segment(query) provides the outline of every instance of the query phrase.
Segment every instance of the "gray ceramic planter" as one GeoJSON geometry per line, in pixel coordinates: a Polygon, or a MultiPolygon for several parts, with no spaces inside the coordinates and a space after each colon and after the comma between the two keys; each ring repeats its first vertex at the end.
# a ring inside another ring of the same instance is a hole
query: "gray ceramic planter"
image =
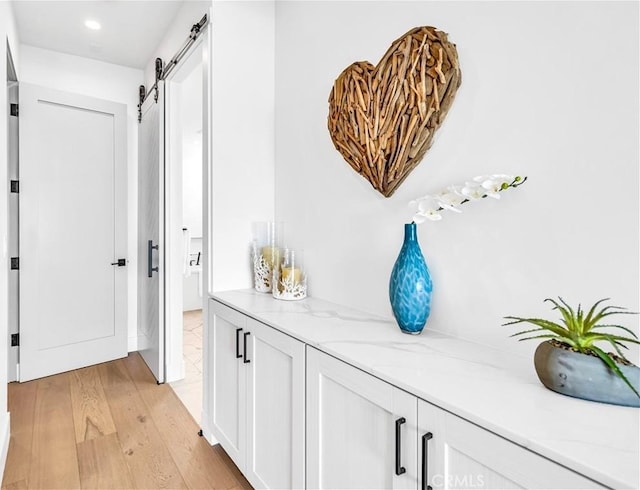
{"type": "MultiPolygon", "coordinates": [[[[627,384],[608,368],[600,358],[557,347],[549,341],[540,344],[535,351],[534,360],[535,368],[540,381],[549,389],[562,394],[583,399],[625,406],[640,407],[640,398],[631,390],[627,384]]],[[[640,368],[636,366],[619,366],[622,372],[636,389],[640,392],[640,368]]]]}

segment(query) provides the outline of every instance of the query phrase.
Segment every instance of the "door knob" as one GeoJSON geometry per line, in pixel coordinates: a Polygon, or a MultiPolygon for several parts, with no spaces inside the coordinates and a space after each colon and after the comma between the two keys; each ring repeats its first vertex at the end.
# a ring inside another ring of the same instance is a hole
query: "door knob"
{"type": "Polygon", "coordinates": [[[123,259],[117,259],[117,262],[114,262],[110,264],[112,265],[117,265],[118,267],[122,267],[126,265],[126,259],[122,258],[123,259]]]}

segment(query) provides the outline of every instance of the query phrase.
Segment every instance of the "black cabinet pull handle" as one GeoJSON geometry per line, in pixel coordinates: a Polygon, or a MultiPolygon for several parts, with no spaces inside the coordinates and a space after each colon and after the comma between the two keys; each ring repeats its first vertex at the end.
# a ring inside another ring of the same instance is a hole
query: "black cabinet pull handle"
{"type": "Polygon", "coordinates": [[[250,363],[250,360],[248,359],[247,352],[247,337],[252,333],[250,332],[246,332],[242,335],[244,335],[243,341],[244,357],[243,363],[250,363]]]}
{"type": "Polygon", "coordinates": [[[421,490],[432,490],[432,487],[428,483],[428,441],[432,439],[434,435],[430,432],[426,432],[422,437],[422,477],[421,490]]]}
{"type": "Polygon", "coordinates": [[[237,328],[236,331],[236,358],[241,358],[243,357],[239,350],[239,333],[243,331],[243,329],[241,328],[237,328]]]}
{"type": "Polygon", "coordinates": [[[148,249],[147,247],[148,255],[148,263],[147,261],[148,269],[148,277],[152,279],[153,273],[154,272],[158,272],[159,268],[160,267],[153,267],[152,264],[152,260],[153,250],[159,250],[159,245],[153,245],[153,241],[152,240],[148,240],[148,249]]]}
{"type": "Polygon", "coordinates": [[[405,423],[406,419],[404,417],[398,418],[395,423],[395,437],[396,441],[395,462],[395,471],[396,475],[400,475],[405,474],[406,470],[401,464],[401,425],[405,423]]]}

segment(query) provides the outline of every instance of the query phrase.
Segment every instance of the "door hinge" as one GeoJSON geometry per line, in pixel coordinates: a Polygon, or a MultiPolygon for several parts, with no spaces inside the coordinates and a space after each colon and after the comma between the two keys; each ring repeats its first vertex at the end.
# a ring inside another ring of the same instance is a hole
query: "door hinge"
{"type": "Polygon", "coordinates": [[[11,257],[10,262],[10,269],[13,270],[19,270],[19,257],[11,257]]]}
{"type": "Polygon", "coordinates": [[[19,333],[13,333],[15,334],[11,334],[11,347],[19,346],[19,333]]]}
{"type": "Polygon", "coordinates": [[[13,116],[18,117],[19,115],[19,105],[17,104],[11,103],[10,106],[10,115],[13,116]]]}
{"type": "Polygon", "coordinates": [[[19,193],[19,181],[17,180],[11,180],[10,183],[10,192],[13,193],[19,193]]]}

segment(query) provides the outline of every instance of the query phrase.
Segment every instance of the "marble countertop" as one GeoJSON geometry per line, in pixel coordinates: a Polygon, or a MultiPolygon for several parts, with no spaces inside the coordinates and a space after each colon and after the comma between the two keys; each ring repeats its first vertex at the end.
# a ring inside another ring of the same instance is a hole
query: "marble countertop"
{"type": "Polygon", "coordinates": [[[401,333],[393,321],[335,304],[313,298],[292,302],[274,300],[270,295],[249,290],[239,290],[215,293],[212,298],[255,319],[340,359],[423,399],[607,486],[614,488],[640,488],[640,410],[586,401],[560,395],[546,389],[538,380],[531,360],[470,342],[426,330],[418,337],[401,333]]]}

